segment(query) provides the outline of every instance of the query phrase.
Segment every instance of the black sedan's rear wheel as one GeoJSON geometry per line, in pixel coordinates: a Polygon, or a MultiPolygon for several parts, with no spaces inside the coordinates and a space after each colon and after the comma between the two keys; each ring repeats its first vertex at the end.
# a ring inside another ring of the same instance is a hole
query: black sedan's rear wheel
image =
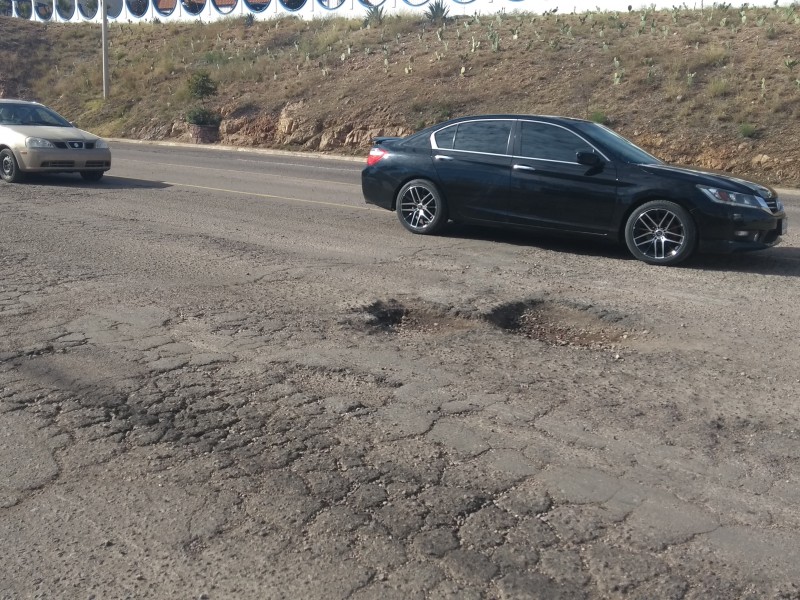
{"type": "Polygon", "coordinates": [[[3,149],[0,153],[0,177],[5,181],[11,183],[20,182],[25,176],[19,168],[17,161],[13,153],[10,149],[3,149]]]}
{"type": "Polygon", "coordinates": [[[396,211],[401,222],[409,231],[419,234],[434,234],[440,231],[448,220],[446,205],[435,185],[430,181],[422,179],[417,179],[409,182],[402,187],[396,198],[396,211]]]}
{"type": "Polygon", "coordinates": [[[685,209],[672,201],[650,201],[635,209],[628,219],[625,229],[625,239],[628,248],[635,258],[654,265],[674,265],[688,258],[694,251],[697,241],[697,230],[693,219],[685,209]]]}

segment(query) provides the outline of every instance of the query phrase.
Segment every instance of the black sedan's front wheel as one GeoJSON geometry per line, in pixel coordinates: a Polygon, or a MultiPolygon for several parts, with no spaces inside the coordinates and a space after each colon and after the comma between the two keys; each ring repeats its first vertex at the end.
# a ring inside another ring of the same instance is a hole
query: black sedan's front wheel
{"type": "Polygon", "coordinates": [[[674,265],[688,258],[694,251],[697,241],[697,230],[693,219],[685,209],[674,202],[657,200],[645,203],[635,209],[628,219],[625,228],[625,240],[628,248],[635,258],[654,265],[674,265]]]}
{"type": "Polygon", "coordinates": [[[398,193],[396,200],[396,209],[398,217],[403,225],[411,232],[419,234],[434,234],[440,231],[448,220],[446,205],[435,185],[430,181],[422,179],[416,179],[405,184],[398,193]]]}
{"type": "Polygon", "coordinates": [[[20,182],[24,176],[18,165],[17,161],[12,151],[6,148],[0,151],[0,177],[5,181],[11,183],[20,182]]]}

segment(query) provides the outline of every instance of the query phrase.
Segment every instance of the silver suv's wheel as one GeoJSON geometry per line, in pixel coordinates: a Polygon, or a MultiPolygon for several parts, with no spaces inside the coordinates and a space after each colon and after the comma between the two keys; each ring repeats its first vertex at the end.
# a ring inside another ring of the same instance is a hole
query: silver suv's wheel
{"type": "Polygon", "coordinates": [[[3,149],[0,153],[0,176],[5,181],[11,183],[20,182],[23,178],[23,174],[20,170],[13,152],[9,149],[3,149]]]}
{"type": "Polygon", "coordinates": [[[697,240],[697,230],[694,222],[688,212],[678,204],[668,201],[650,201],[635,209],[628,219],[625,229],[625,238],[628,249],[634,257],[650,264],[665,265],[674,265],[688,258],[694,251],[697,240]]]}
{"type": "Polygon", "coordinates": [[[401,188],[396,199],[396,209],[398,217],[403,225],[411,232],[419,234],[433,234],[441,230],[447,220],[447,210],[444,202],[436,187],[432,182],[422,179],[417,179],[409,182],[401,188]]]}

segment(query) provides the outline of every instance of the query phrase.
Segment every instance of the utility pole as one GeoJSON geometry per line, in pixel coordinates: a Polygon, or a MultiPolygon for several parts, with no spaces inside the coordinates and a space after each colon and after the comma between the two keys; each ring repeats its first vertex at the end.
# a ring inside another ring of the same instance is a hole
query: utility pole
{"type": "Polygon", "coordinates": [[[101,6],[101,16],[102,20],[101,29],[102,53],[103,96],[103,98],[107,100],[110,90],[108,56],[108,33],[107,4],[107,0],[100,0],[101,6]]]}

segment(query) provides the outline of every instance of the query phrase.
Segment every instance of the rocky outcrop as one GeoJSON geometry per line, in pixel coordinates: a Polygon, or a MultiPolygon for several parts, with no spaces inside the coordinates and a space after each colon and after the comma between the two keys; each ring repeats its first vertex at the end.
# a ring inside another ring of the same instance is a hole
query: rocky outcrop
{"type": "MultiPolygon", "coordinates": [[[[305,113],[306,102],[301,100],[286,104],[277,114],[267,114],[261,113],[246,115],[229,114],[223,118],[219,130],[220,144],[238,146],[253,146],[279,148],[299,148],[312,151],[334,151],[347,152],[368,149],[374,138],[384,136],[406,136],[414,131],[404,126],[386,126],[379,123],[385,115],[375,118],[376,123],[358,122],[357,118],[344,116],[339,120],[322,121],[305,113]]],[[[185,123],[177,122],[172,125],[170,133],[166,136],[189,142],[189,135],[185,123]]],[[[223,108],[222,115],[227,114],[223,108]]]]}

